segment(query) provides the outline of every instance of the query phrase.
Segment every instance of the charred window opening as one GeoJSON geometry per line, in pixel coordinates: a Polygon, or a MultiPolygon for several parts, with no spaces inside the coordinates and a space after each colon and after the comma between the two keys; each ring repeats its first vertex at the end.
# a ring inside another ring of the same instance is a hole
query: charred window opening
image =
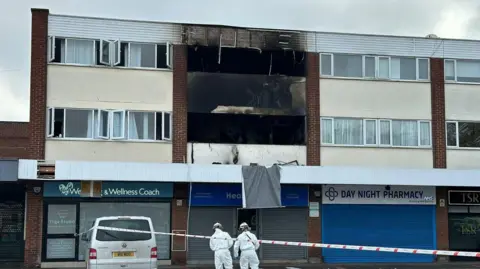
{"type": "Polygon", "coordinates": [[[282,145],[305,145],[305,116],[287,116],[231,114],[199,113],[188,113],[188,142],[209,143],[242,144],[259,144],[282,145]]]}
{"type": "Polygon", "coordinates": [[[291,50],[264,50],[249,48],[221,48],[221,55],[219,58],[219,47],[193,46],[189,46],[188,51],[188,72],[195,72],[224,73],[249,74],[276,75],[297,76],[302,77],[306,76],[305,53],[291,50]]]}

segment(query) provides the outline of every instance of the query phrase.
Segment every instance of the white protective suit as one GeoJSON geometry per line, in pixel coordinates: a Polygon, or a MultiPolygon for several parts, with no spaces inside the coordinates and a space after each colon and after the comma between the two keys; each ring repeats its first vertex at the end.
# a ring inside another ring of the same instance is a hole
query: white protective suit
{"type": "Polygon", "coordinates": [[[256,251],[260,246],[257,237],[252,233],[248,231],[244,231],[237,237],[237,241],[235,241],[234,248],[234,258],[238,257],[239,250],[241,251],[240,260],[240,269],[249,269],[249,265],[251,269],[259,269],[259,260],[256,251]]]}
{"type": "Polygon", "coordinates": [[[210,247],[213,252],[214,250],[214,260],[216,269],[222,269],[222,265],[226,269],[232,269],[233,267],[231,253],[229,249],[233,246],[233,241],[231,237],[228,233],[223,231],[220,229],[216,228],[214,234],[211,236],[216,238],[210,238],[210,247]]]}

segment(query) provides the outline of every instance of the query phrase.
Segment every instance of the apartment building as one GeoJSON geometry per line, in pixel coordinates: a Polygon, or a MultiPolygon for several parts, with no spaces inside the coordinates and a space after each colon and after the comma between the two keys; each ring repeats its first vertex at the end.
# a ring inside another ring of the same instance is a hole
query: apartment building
{"type": "MultiPolygon", "coordinates": [[[[219,220],[233,236],[241,222],[248,221],[258,236],[265,239],[416,248],[476,250],[476,221],[478,176],[476,119],[480,117],[480,112],[475,103],[479,61],[478,41],[450,40],[430,36],[426,38],[329,33],[117,20],[49,14],[48,10],[33,9],[32,14],[32,42],[30,159],[20,161],[19,176],[27,185],[27,210],[25,264],[45,267],[80,266],[86,255],[86,243],[75,235],[89,228],[93,219],[106,214],[142,214],[152,217],[157,231],[210,235],[212,224],[219,220]],[[281,165],[281,209],[242,209],[242,166],[268,166],[281,165]]],[[[263,262],[324,262],[328,263],[391,262],[435,262],[433,256],[264,245],[258,253],[263,262]]],[[[158,236],[158,264],[195,264],[212,263],[212,255],[205,240],[158,236]]]]}

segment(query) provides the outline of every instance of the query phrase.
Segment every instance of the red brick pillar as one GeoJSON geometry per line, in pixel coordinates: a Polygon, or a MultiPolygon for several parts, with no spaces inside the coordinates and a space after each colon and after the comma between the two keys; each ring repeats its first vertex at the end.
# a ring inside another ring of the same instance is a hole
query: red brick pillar
{"type": "Polygon", "coordinates": [[[26,234],[24,256],[24,263],[25,267],[38,267],[41,262],[42,240],[43,224],[43,201],[42,197],[43,185],[40,181],[35,183],[27,184],[26,219],[26,234]]]}
{"type": "MultiPolygon", "coordinates": [[[[320,90],[319,57],[319,53],[307,53],[306,70],[306,108],[307,126],[306,143],[307,165],[312,166],[319,166],[321,162],[320,157],[320,90]]],[[[309,216],[308,233],[308,242],[319,243],[321,242],[321,219],[320,215],[317,217],[309,216]]],[[[313,263],[320,262],[322,253],[320,248],[308,248],[309,261],[313,263]]],[[[315,192],[321,192],[321,186],[317,185],[311,185],[309,188],[310,203],[319,203],[321,206],[321,199],[315,196],[315,192]]]]}
{"type": "MultiPolygon", "coordinates": [[[[28,125],[29,144],[28,155],[30,159],[43,160],[45,155],[46,112],[47,76],[47,58],[48,22],[49,10],[45,9],[32,9],[31,56],[30,93],[30,121],[28,125]]],[[[43,216],[43,205],[42,192],[43,184],[39,183],[27,184],[26,211],[26,233],[24,263],[26,267],[34,267],[39,266],[41,261],[42,241],[42,234],[43,228],[42,224],[43,216]],[[40,190],[40,193],[35,193],[33,189],[40,190]]]]}
{"type": "MultiPolygon", "coordinates": [[[[430,58],[431,95],[432,135],[433,163],[433,168],[447,168],[446,155],[445,105],[445,91],[444,68],[444,60],[439,58],[430,58]]],[[[444,250],[449,249],[448,230],[448,222],[447,189],[442,187],[438,187],[436,192],[437,196],[437,208],[436,212],[437,234],[437,249],[444,250]],[[443,199],[443,203],[441,207],[440,200],[443,199]]],[[[438,257],[437,261],[447,261],[448,257],[438,257]]]]}
{"type": "Polygon", "coordinates": [[[43,159],[45,155],[46,116],[47,75],[47,59],[48,21],[49,11],[44,9],[32,9],[31,55],[30,94],[30,119],[29,126],[30,148],[30,159],[43,159]]]}
{"type": "Polygon", "coordinates": [[[173,108],[172,123],[173,127],[172,148],[172,162],[177,163],[182,163],[186,162],[187,156],[187,45],[175,45],[173,51],[174,55],[173,57],[174,61],[173,66],[173,102],[172,104],[173,108]]]}
{"type": "MultiPolygon", "coordinates": [[[[188,212],[188,204],[189,188],[189,184],[185,183],[175,183],[174,188],[174,198],[172,202],[172,230],[181,231],[187,234],[188,212]]],[[[185,265],[187,258],[187,237],[174,236],[172,239],[172,256],[171,260],[173,265],[185,265]]]]}

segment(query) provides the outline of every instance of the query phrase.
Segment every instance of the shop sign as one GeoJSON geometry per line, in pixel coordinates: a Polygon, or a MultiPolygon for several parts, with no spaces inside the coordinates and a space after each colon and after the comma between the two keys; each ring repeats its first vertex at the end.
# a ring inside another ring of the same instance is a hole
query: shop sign
{"type": "MultiPolygon", "coordinates": [[[[149,183],[141,182],[102,182],[102,197],[114,197],[137,198],[141,197],[150,198],[169,198],[173,197],[173,183],[165,183],[147,182],[149,183]]],[[[44,197],[81,197],[81,182],[44,182],[44,197]]]]}
{"type": "MultiPolygon", "coordinates": [[[[242,188],[241,184],[192,184],[191,196],[191,206],[223,206],[242,207],[242,188]]],[[[281,196],[282,206],[293,207],[308,207],[308,187],[301,185],[281,185],[281,196]]]]}
{"type": "Polygon", "coordinates": [[[389,186],[373,185],[324,185],[322,200],[323,204],[400,204],[423,205],[436,205],[436,196],[435,187],[423,186],[403,186],[393,185],[389,186]]]}
{"type": "Polygon", "coordinates": [[[449,190],[448,193],[448,199],[449,205],[480,205],[480,191],[469,191],[453,190],[449,190]]]}

